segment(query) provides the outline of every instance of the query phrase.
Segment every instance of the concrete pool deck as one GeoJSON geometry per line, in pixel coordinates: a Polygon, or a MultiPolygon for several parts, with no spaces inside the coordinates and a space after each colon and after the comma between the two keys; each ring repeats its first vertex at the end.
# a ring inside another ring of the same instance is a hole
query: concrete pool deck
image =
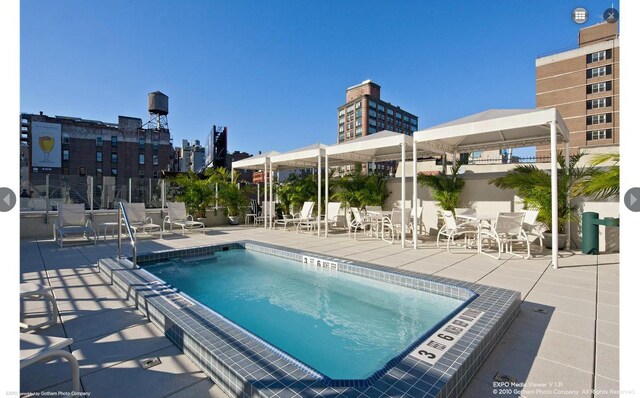
{"type": "MultiPolygon", "coordinates": [[[[327,239],[296,232],[247,227],[210,228],[205,234],[197,232],[188,235],[166,234],[163,240],[142,238],[139,243],[139,252],[215,244],[247,239],[396,268],[520,291],[523,298],[520,313],[464,392],[463,397],[493,396],[493,380],[498,372],[523,383],[524,393],[514,392],[500,396],[550,396],[549,390],[577,391],[577,396],[591,396],[591,390],[618,390],[619,268],[618,254],[591,256],[562,251],[560,269],[550,269],[550,256],[546,254],[527,260],[505,256],[500,260],[472,253],[448,253],[430,240],[421,243],[416,251],[376,240],[352,240],[341,234],[331,234],[327,239]]],[[[94,397],[128,396],[175,397],[206,396],[221,397],[226,396],[149,321],[99,276],[94,266],[99,258],[115,256],[116,242],[112,240],[94,245],[81,244],[60,248],[51,240],[21,241],[21,282],[33,282],[53,286],[62,323],[42,330],[42,334],[73,337],[71,350],[80,363],[82,387],[94,397]],[[141,368],[137,360],[159,356],[162,363],[147,370],[141,368]]],[[[60,390],[70,385],[70,373],[66,363],[32,365],[22,371],[21,391],[60,390]]],[[[39,302],[25,302],[25,310],[31,317],[27,322],[36,323],[43,310],[39,302]]]]}

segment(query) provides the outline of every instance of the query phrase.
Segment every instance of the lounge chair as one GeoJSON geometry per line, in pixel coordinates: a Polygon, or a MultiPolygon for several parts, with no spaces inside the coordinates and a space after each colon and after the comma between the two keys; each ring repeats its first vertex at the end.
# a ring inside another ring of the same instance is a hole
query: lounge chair
{"type": "Polygon", "coordinates": [[[20,297],[31,300],[38,299],[43,299],[51,304],[51,310],[49,313],[49,308],[47,304],[48,319],[45,321],[36,325],[29,325],[21,321],[21,329],[24,331],[28,331],[43,328],[43,327],[56,324],[58,320],[58,309],[56,301],[53,295],[52,296],[53,287],[40,285],[35,283],[20,283],[20,297]]]}
{"type": "Polygon", "coordinates": [[[463,236],[465,240],[465,247],[470,246],[470,238],[477,237],[478,235],[478,224],[477,220],[472,220],[464,222],[458,222],[451,211],[442,211],[441,214],[445,224],[439,230],[436,240],[437,247],[440,247],[440,237],[443,236],[447,238],[447,251],[451,253],[450,246],[458,236],[463,236]]]}
{"type": "Polygon", "coordinates": [[[418,207],[411,212],[411,217],[409,229],[410,228],[412,232],[414,223],[416,223],[417,230],[417,234],[421,234],[424,229],[425,234],[426,232],[427,234],[427,229],[422,217],[423,213],[423,207],[418,207]]]}
{"type": "Polygon", "coordinates": [[[167,225],[169,225],[169,229],[172,230],[174,225],[180,226],[182,229],[182,235],[184,235],[186,230],[200,229],[204,229],[204,223],[198,221],[194,221],[192,215],[187,215],[185,203],[183,202],[168,202],[167,205],[168,214],[163,221],[163,230],[167,232],[167,225]]]}
{"type": "Polygon", "coordinates": [[[346,216],[343,211],[341,215],[342,206],[341,202],[328,202],[326,213],[327,224],[329,229],[335,229],[333,228],[343,229],[347,227],[346,216]]]}
{"type": "Polygon", "coordinates": [[[149,234],[153,232],[159,232],[162,239],[162,226],[153,223],[151,217],[146,216],[146,209],[144,203],[124,203],[125,210],[129,223],[134,234],[134,238],[136,238],[138,231],[149,234]]]}
{"type": "Polygon", "coordinates": [[[523,228],[524,212],[518,212],[514,213],[499,213],[497,218],[495,224],[481,229],[479,238],[480,244],[486,239],[495,241],[498,249],[498,255],[494,256],[485,252],[481,252],[493,258],[500,259],[501,253],[505,252],[526,259],[530,258],[530,246],[527,234],[523,228]],[[521,243],[526,246],[527,256],[513,253],[513,243],[521,243]]]}
{"type": "Polygon", "coordinates": [[[263,223],[268,222],[274,218],[276,216],[275,211],[275,202],[271,202],[267,201],[262,203],[262,213],[257,216],[254,218],[255,223],[263,223]]]}
{"type": "Polygon", "coordinates": [[[283,230],[287,230],[287,224],[294,224],[298,227],[300,223],[309,221],[313,219],[312,214],[315,204],[315,202],[304,202],[302,209],[299,213],[294,214],[292,218],[286,218],[274,221],[276,225],[283,225],[283,230]]]}
{"type": "Polygon", "coordinates": [[[73,343],[73,338],[52,337],[29,333],[20,333],[20,369],[24,368],[38,362],[47,362],[58,357],[64,358],[69,362],[71,369],[72,388],[73,392],[80,392],[80,386],[79,365],[72,353],[64,349],[73,343]]]}
{"type": "Polygon", "coordinates": [[[523,225],[522,226],[524,231],[527,235],[529,237],[533,236],[534,238],[532,242],[533,243],[539,240],[539,252],[542,252],[544,248],[544,237],[543,232],[545,228],[541,223],[537,222],[538,210],[525,210],[524,213],[523,225]]]}
{"type": "Polygon", "coordinates": [[[95,245],[97,241],[97,236],[96,232],[91,225],[91,221],[86,218],[84,204],[58,204],[58,216],[53,228],[54,239],[62,248],[64,239],[73,236],[82,236],[89,240],[93,239],[95,245]]]}
{"type": "Polygon", "coordinates": [[[354,233],[354,237],[357,241],[357,229],[363,229],[363,235],[366,231],[367,227],[369,227],[370,231],[375,223],[371,221],[368,217],[362,215],[361,210],[353,206],[351,209],[352,216],[353,216],[348,229],[348,234],[349,238],[352,229],[354,233]]]}

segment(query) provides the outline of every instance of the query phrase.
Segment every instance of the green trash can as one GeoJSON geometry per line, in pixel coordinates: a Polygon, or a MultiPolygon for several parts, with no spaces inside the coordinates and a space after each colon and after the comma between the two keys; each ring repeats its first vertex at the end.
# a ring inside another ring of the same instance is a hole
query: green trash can
{"type": "Polygon", "coordinates": [[[602,225],[612,227],[619,227],[619,218],[607,217],[603,219],[599,219],[599,214],[595,212],[584,212],[582,215],[582,253],[595,255],[599,254],[599,226],[602,225]]]}

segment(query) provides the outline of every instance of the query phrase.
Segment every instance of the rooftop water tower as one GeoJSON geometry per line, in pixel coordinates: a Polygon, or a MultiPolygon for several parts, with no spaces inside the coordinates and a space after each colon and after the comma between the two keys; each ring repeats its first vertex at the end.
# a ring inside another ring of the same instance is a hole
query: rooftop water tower
{"type": "Polygon", "coordinates": [[[148,109],[150,117],[149,124],[149,129],[164,130],[168,130],[168,125],[167,116],[169,112],[168,103],[168,96],[159,91],[148,93],[148,109]]]}

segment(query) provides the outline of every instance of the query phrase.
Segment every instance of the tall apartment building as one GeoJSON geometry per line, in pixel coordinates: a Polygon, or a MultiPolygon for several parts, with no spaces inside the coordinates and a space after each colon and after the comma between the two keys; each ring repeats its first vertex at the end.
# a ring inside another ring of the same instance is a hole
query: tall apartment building
{"type": "Polygon", "coordinates": [[[175,152],[178,159],[178,166],[177,171],[182,172],[186,172],[190,171],[199,172],[205,168],[205,148],[201,145],[199,140],[194,140],[192,145],[188,140],[184,139],[182,141],[182,146],[176,148],[175,152]]]}
{"type": "MultiPolygon", "coordinates": [[[[572,154],[583,148],[618,145],[620,132],[619,127],[619,44],[618,23],[609,23],[605,22],[581,29],[578,38],[578,48],[538,58],[536,62],[536,108],[557,107],[570,132],[570,145],[572,154]]],[[[537,147],[536,156],[549,156],[549,145],[537,147]]]]}
{"type": "Polygon", "coordinates": [[[381,87],[369,79],[359,84],[348,88],[346,92],[346,103],[338,108],[338,142],[344,142],[385,130],[411,135],[418,129],[418,117],[388,102],[381,100],[380,95],[381,87]]]}

